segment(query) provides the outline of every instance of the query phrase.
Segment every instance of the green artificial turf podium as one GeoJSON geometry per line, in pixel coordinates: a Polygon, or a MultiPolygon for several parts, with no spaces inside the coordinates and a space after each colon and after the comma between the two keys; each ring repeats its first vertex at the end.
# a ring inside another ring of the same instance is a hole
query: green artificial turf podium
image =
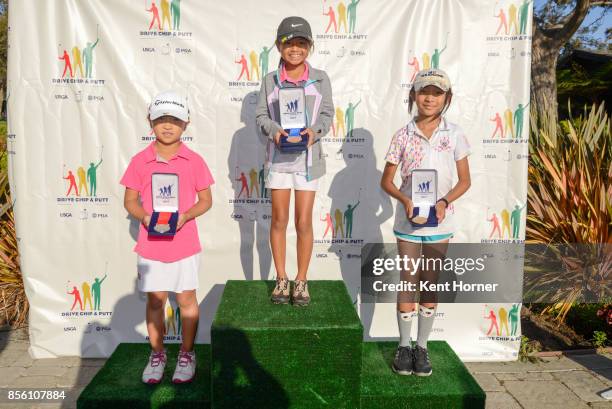
{"type": "Polygon", "coordinates": [[[360,383],[363,328],[343,281],[309,281],[309,289],[312,299],[308,307],[271,304],[269,297],[274,285],[273,281],[228,281],[211,330],[213,408],[302,408],[306,409],[323,408],[358,408],[360,383]]]}
{"type": "Polygon", "coordinates": [[[79,396],[77,403],[77,409],[119,409],[123,408],[136,409],[153,408],[157,409],[210,408],[210,345],[195,345],[197,363],[196,376],[193,382],[189,384],[177,385],[172,384],[171,380],[176,363],[179,348],[179,344],[167,344],[168,357],[163,380],[159,385],[146,385],[141,380],[142,372],[146,364],[151,350],[149,344],[139,343],[130,344],[122,343],[117,348],[109,359],[79,396]]]}
{"type": "Polygon", "coordinates": [[[485,393],[445,341],[430,341],[428,345],[433,371],[430,377],[400,376],[390,370],[397,342],[362,342],[363,329],[343,281],[310,281],[311,306],[274,305],[268,300],[275,282],[268,281],[228,281],[211,328],[211,345],[196,345],[198,367],[193,384],[173,385],[170,380],[176,364],[179,344],[168,344],[168,361],[163,382],[158,385],[144,385],[140,379],[150,350],[149,344],[120,344],[104,366],[80,395],[77,404],[78,409],[109,408],[113,409],[128,408],[305,409],[327,408],[366,409],[455,409],[462,408],[479,409],[485,407],[485,393]]]}
{"type": "Polygon", "coordinates": [[[457,409],[461,408],[470,409],[485,408],[485,393],[478,384],[461,361],[445,341],[428,341],[428,349],[433,371],[429,377],[407,376],[400,376],[391,371],[391,366],[397,346],[397,342],[367,342],[363,344],[363,360],[361,392],[361,409],[457,409]]]}

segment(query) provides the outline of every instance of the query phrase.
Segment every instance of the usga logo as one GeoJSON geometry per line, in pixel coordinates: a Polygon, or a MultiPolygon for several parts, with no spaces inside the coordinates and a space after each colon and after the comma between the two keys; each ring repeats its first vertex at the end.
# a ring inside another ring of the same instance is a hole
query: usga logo
{"type": "MultiPolygon", "coordinates": [[[[483,154],[484,159],[491,160],[495,160],[499,159],[505,162],[509,162],[513,160],[513,155],[511,149],[506,149],[503,153],[498,151],[491,152],[485,144],[485,150],[484,156],[483,154]]],[[[517,154],[515,159],[522,159],[526,155],[521,154],[517,154]]],[[[497,147],[492,145],[488,145],[488,147],[497,147]]]]}

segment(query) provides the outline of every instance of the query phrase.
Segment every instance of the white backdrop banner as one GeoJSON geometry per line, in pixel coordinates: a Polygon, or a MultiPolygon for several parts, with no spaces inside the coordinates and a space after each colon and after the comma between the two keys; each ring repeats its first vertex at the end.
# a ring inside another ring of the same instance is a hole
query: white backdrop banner
{"type": "MultiPolygon", "coordinates": [[[[76,355],[87,357],[108,356],[120,342],[146,342],[145,297],[136,291],[136,256],[133,250],[138,226],[123,209],[123,188],[118,183],[131,157],[154,139],[146,119],[148,102],[157,92],[172,88],[188,94],[192,117],[183,141],[205,158],[217,182],[213,188],[214,207],[198,221],[203,248],[198,297],[202,313],[197,342],[210,342],[210,327],[226,279],[273,279],[274,272],[268,238],[271,208],[260,177],[265,155],[264,140],[255,127],[254,111],[262,76],[278,67],[279,54],[274,45],[276,29],[283,16],[303,15],[312,25],[315,49],[308,61],[330,74],[336,111],[333,129],[322,140],[328,171],[322,180],[314,209],[315,246],[308,279],[343,279],[364,322],[366,340],[398,337],[394,305],[359,304],[360,248],[366,242],[393,242],[393,202],[379,187],[386,151],[393,133],[410,120],[407,110],[408,92],[416,70],[436,66],[450,73],[455,97],[447,117],[465,130],[473,152],[470,158],[472,188],[449,210],[460,215],[455,242],[523,242],[527,180],[528,124],[532,3],[521,0],[348,0],[276,1],[272,0],[220,2],[188,0],[134,1],[109,0],[11,1],[8,99],[10,171],[24,281],[31,306],[30,319],[31,353],[35,358],[76,355]],[[351,226],[344,226],[344,211],[355,204],[351,226]]],[[[463,360],[514,360],[518,353],[520,333],[515,305],[454,304],[439,307],[432,339],[446,339],[463,360]]],[[[178,312],[174,299],[167,306],[167,341],[180,343],[178,312]]],[[[287,246],[290,275],[295,257],[295,231],[290,221],[287,246]]]]}

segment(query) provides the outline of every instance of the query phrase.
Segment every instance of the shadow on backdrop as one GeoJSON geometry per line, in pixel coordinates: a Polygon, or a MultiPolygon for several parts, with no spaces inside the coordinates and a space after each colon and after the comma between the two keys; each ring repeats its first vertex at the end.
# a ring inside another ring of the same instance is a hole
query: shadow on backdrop
{"type": "Polygon", "coordinates": [[[258,253],[260,279],[267,280],[270,273],[271,263],[271,252],[269,244],[269,233],[271,214],[271,207],[269,190],[265,189],[264,172],[263,168],[264,164],[267,139],[258,131],[255,120],[255,112],[258,92],[250,92],[243,98],[240,118],[244,126],[236,131],[233,136],[227,163],[228,169],[227,175],[234,191],[234,206],[232,217],[239,225],[240,235],[240,258],[243,271],[247,280],[255,279],[254,264],[254,250],[258,253]]]}
{"type": "MultiPolygon", "coordinates": [[[[333,226],[333,239],[362,240],[361,244],[332,243],[328,251],[334,253],[339,262],[342,276],[353,302],[357,303],[361,280],[361,271],[360,258],[362,245],[366,243],[383,243],[381,225],[393,216],[393,208],[390,198],[380,187],[382,172],[376,168],[376,158],[373,147],[373,135],[367,129],[357,128],[352,131],[352,138],[344,140],[340,150],[336,152],[329,152],[329,156],[336,155],[336,159],[343,159],[346,166],[333,177],[328,194],[331,199],[331,206],[329,213],[333,226]]],[[[359,305],[359,313],[364,329],[364,337],[368,341],[373,317],[375,304],[364,304],[359,305]]]]}

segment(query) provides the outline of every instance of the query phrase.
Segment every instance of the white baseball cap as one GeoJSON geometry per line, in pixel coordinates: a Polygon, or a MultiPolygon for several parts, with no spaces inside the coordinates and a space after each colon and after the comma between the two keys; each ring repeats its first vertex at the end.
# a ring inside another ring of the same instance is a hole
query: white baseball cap
{"type": "Polygon", "coordinates": [[[418,72],[415,78],[414,83],[414,87],[415,91],[419,91],[426,87],[430,85],[436,86],[443,91],[446,92],[451,88],[450,80],[447,74],[443,71],[439,69],[426,69],[418,72]]]}
{"type": "Polygon", "coordinates": [[[156,95],[151,102],[149,109],[149,114],[151,121],[166,115],[172,116],[185,122],[189,122],[189,110],[187,104],[187,99],[183,96],[175,91],[169,90],[156,95]]]}

